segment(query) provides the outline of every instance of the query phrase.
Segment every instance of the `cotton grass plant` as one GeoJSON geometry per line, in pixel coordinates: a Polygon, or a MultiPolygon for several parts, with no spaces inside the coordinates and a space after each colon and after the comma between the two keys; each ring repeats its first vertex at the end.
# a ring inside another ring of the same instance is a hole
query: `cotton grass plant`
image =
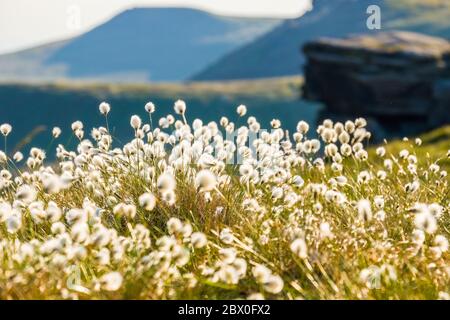
{"type": "MultiPolygon", "coordinates": [[[[6,140],[12,129],[8,124],[1,125],[0,132],[5,137],[5,150],[0,153],[0,294],[3,299],[340,299],[449,299],[450,273],[448,242],[450,226],[449,207],[449,181],[446,172],[440,165],[450,154],[438,155],[435,161],[417,158],[420,140],[393,155],[383,145],[374,152],[365,149],[370,136],[363,118],[343,123],[326,120],[313,132],[305,121],[299,121],[296,132],[286,132],[277,118],[272,121],[270,130],[264,130],[255,117],[244,118],[248,109],[243,105],[238,106],[236,123],[224,117],[218,122],[203,123],[199,118],[189,124],[186,104],[179,99],[174,106],[174,113],[159,119],[155,128],[151,116],[156,107],[151,102],[145,106],[149,124],[136,115],[129,120],[135,139],[121,146],[110,134],[107,115],[113,111],[108,103],[101,103],[98,110],[105,118],[105,127],[93,128],[89,133],[79,120],[70,126],[78,144],[72,149],[59,143],[56,149],[56,162],[46,163],[45,151],[34,147],[26,160],[21,152],[9,157],[6,140]]],[[[58,139],[62,129],[53,128],[53,138],[58,139]]]]}

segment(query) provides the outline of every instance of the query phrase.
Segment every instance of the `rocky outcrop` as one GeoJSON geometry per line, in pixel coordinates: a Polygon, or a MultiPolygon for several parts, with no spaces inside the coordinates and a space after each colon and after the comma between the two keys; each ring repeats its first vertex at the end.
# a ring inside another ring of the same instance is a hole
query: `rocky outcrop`
{"type": "Polygon", "coordinates": [[[341,39],[322,38],[306,44],[303,49],[307,60],[305,67],[305,84],[302,92],[305,99],[322,102],[325,106],[319,118],[346,119],[361,116],[367,117],[375,128],[375,137],[412,135],[450,122],[450,42],[444,39],[406,32],[388,32],[371,35],[362,35],[341,39]]]}

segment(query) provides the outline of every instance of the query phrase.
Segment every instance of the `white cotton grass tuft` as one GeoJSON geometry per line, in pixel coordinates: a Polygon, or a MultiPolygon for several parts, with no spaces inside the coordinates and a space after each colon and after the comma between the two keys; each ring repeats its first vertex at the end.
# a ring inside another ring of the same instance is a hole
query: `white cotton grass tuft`
{"type": "Polygon", "coordinates": [[[282,278],[280,276],[276,275],[270,275],[267,280],[264,284],[264,289],[268,292],[273,294],[277,294],[281,292],[282,291],[284,286],[284,282],[282,278]]]}
{"type": "Polygon", "coordinates": [[[111,272],[104,275],[100,278],[100,282],[103,289],[107,291],[115,291],[119,290],[122,285],[123,279],[122,275],[118,272],[111,272]]]}
{"type": "Polygon", "coordinates": [[[216,175],[209,170],[207,169],[203,169],[197,173],[195,179],[195,183],[196,189],[200,191],[201,192],[208,192],[214,190],[216,186],[217,182],[217,180],[216,175]]]}
{"type": "Polygon", "coordinates": [[[323,239],[327,239],[327,238],[331,239],[335,236],[334,235],[331,229],[330,223],[326,222],[322,222],[319,227],[320,233],[320,237],[323,239]]]}
{"type": "Polygon", "coordinates": [[[237,254],[235,249],[233,248],[223,248],[219,250],[219,255],[221,260],[225,263],[229,264],[234,262],[236,258],[237,254]]]}
{"type": "Polygon", "coordinates": [[[207,239],[204,233],[200,232],[195,232],[193,233],[192,233],[190,238],[191,240],[191,242],[195,249],[196,248],[202,248],[206,246],[207,244],[207,239]]]}
{"type": "Polygon", "coordinates": [[[308,256],[307,250],[307,246],[305,240],[301,238],[298,238],[291,243],[290,248],[292,252],[300,258],[302,259],[306,259],[308,256]]]}
{"type": "Polygon", "coordinates": [[[0,131],[3,136],[6,137],[10,134],[12,130],[12,126],[10,125],[11,124],[5,123],[1,125],[0,126],[0,131]]]}
{"type": "Polygon", "coordinates": [[[297,125],[297,131],[303,134],[306,134],[309,130],[309,125],[308,123],[304,121],[300,121],[297,125]]]}
{"type": "Polygon", "coordinates": [[[441,217],[443,213],[443,208],[440,204],[434,203],[433,203],[427,206],[428,211],[437,219],[441,218],[441,217]]]}
{"type": "Polygon", "coordinates": [[[265,300],[265,298],[263,294],[259,293],[250,293],[252,294],[248,295],[246,299],[249,300],[265,300]]]}
{"type": "Polygon", "coordinates": [[[173,175],[169,173],[164,173],[160,175],[157,180],[157,189],[161,192],[173,191],[175,189],[176,185],[176,181],[173,175]]]}
{"type": "Polygon", "coordinates": [[[169,234],[173,234],[180,233],[183,227],[183,223],[178,218],[172,217],[167,222],[167,227],[169,234]]]}
{"type": "Polygon", "coordinates": [[[443,235],[436,235],[433,241],[433,245],[438,248],[439,248],[440,251],[444,253],[448,251],[449,247],[449,242],[447,238],[443,235]]]}
{"type": "Polygon", "coordinates": [[[429,234],[434,234],[437,229],[437,222],[435,216],[427,209],[424,210],[416,214],[414,220],[415,226],[419,229],[429,234]]]}
{"type": "Polygon", "coordinates": [[[385,201],[383,196],[376,196],[374,199],[374,203],[377,208],[379,209],[383,209],[385,205],[385,201]]]}
{"type": "Polygon", "coordinates": [[[28,185],[21,185],[17,190],[15,194],[16,199],[20,200],[21,201],[26,204],[28,204],[32,202],[36,199],[37,193],[36,189],[32,186],[28,185]]]}
{"type": "Polygon", "coordinates": [[[22,153],[20,151],[16,151],[18,152],[15,152],[13,156],[13,160],[16,162],[20,162],[22,161],[24,157],[22,153]]]}
{"type": "Polygon", "coordinates": [[[378,147],[376,150],[376,154],[380,157],[384,157],[386,153],[386,149],[383,147],[378,147]]]}
{"type": "Polygon", "coordinates": [[[58,192],[64,187],[64,183],[61,181],[60,177],[54,174],[48,174],[50,175],[46,175],[41,178],[44,191],[49,194],[53,194],[58,192]]]}
{"type": "Polygon", "coordinates": [[[107,116],[110,111],[111,108],[109,104],[105,102],[101,102],[99,106],[99,110],[101,114],[107,116]]]}
{"type": "Polygon", "coordinates": [[[277,129],[281,127],[281,123],[280,120],[276,119],[273,119],[270,123],[272,128],[277,129]]]}
{"type": "Polygon", "coordinates": [[[174,105],[174,109],[175,113],[182,115],[184,115],[186,111],[186,103],[182,100],[177,100],[174,105]]]}
{"type": "Polygon", "coordinates": [[[58,127],[54,127],[52,130],[52,135],[55,139],[59,137],[61,134],[61,129],[58,127]]]}
{"type": "Polygon", "coordinates": [[[131,127],[135,130],[137,130],[141,127],[142,123],[142,121],[140,117],[136,115],[133,115],[130,119],[130,123],[131,127]]]}
{"type": "Polygon", "coordinates": [[[8,158],[5,152],[0,150],[0,164],[6,164],[8,160],[8,158]]]}
{"type": "Polygon", "coordinates": [[[163,128],[168,128],[170,124],[168,120],[166,119],[168,118],[162,117],[164,118],[160,118],[158,122],[159,126],[163,128]]]}
{"type": "Polygon", "coordinates": [[[229,228],[225,228],[221,230],[219,237],[221,241],[225,244],[229,244],[228,245],[232,243],[234,239],[234,237],[231,230],[229,228]]]}
{"type": "Polygon", "coordinates": [[[74,121],[71,126],[72,131],[76,132],[77,131],[82,130],[84,127],[83,123],[81,121],[77,120],[78,121],[74,121]]]}
{"type": "Polygon", "coordinates": [[[258,283],[266,283],[272,273],[270,269],[265,266],[261,264],[258,264],[254,266],[252,270],[252,273],[254,277],[258,283]]]}
{"type": "Polygon", "coordinates": [[[5,222],[6,224],[6,228],[7,232],[13,234],[20,230],[22,226],[22,217],[20,213],[16,212],[14,212],[7,218],[5,222]]]}
{"type": "Polygon", "coordinates": [[[142,194],[139,198],[139,205],[147,211],[151,211],[155,208],[156,202],[156,197],[151,193],[147,193],[149,192],[142,194]]]}
{"type": "Polygon", "coordinates": [[[120,203],[113,208],[113,214],[119,217],[124,217],[130,219],[134,219],[137,213],[136,206],[132,204],[120,203]]]}
{"type": "Polygon", "coordinates": [[[161,193],[161,199],[169,206],[174,206],[176,202],[176,195],[174,191],[175,190],[170,189],[162,192],[161,193]]]}
{"type": "Polygon", "coordinates": [[[241,105],[238,106],[236,110],[237,114],[241,117],[245,116],[247,112],[247,108],[246,106],[241,104],[241,105]]]}
{"type": "Polygon", "coordinates": [[[371,220],[372,218],[372,213],[371,202],[368,200],[364,199],[359,201],[358,200],[357,206],[358,218],[362,221],[366,222],[371,220]]]}
{"type": "Polygon", "coordinates": [[[147,102],[149,103],[146,103],[145,107],[144,107],[146,112],[150,114],[154,113],[156,108],[155,109],[155,105],[151,102],[147,102]]]}

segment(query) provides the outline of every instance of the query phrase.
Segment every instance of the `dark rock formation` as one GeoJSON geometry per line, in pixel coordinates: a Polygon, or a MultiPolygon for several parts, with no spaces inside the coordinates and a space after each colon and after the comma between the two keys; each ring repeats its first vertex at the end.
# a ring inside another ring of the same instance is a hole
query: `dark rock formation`
{"type": "Polygon", "coordinates": [[[411,135],[439,126],[450,123],[450,42],[444,39],[406,32],[386,32],[373,35],[363,35],[342,39],[323,38],[306,44],[303,49],[308,62],[305,67],[305,85],[303,89],[303,95],[305,99],[322,102],[326,107],[319,118],[346,119],[362,116],[368,118],[375,130],[375,137],[411,135]]]}

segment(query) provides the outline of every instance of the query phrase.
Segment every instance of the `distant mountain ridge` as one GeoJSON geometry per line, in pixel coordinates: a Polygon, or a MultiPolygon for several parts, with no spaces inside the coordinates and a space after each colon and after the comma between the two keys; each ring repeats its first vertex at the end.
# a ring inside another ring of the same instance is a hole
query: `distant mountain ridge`
{"type": "Polygon", "coordinates": [[[368,17],[367,10],[369,5],[379,5],[381,10],[382,31],[391,30],[402,30],[420,32],[437,36],[450,37],[450,1],[446,0],[314,0],[314,9],[299,18],[286,21],[266,34],[236,50],[230,53],[193,77],[193,80],[208,80],[247,79],[300,74],[304,60],[300,53],[301,46],[308,41],[320,37],[341,37],[349,34],[377,32],[368,30],[366,23],[368,17]]]}
{"type": "Polygon", "coordinates": [[[221,57],[272,28],[280,21],[275,19],[233,18],[214,15],[199,10],[183,8],[138,8],[125,11],[105,23],[82,35],[66,42],[59,46],[41,46],[39,50],[35,49],[26,50],[18,53],[0,56],[0,78],[5,78],[4,74],[11,76],[20,75],[20,78],[39,78],[44,70],[48,70],[46,76],[57,78],[113,80],[128,81],[178,81],[187,79],[221,57]],[[30,64],[34,68],[22,68],[30,64]]]}
{"type": "Polygon", "coordinates": [[[40,80],[48,80],[62,77],[64,73],[64,66],[45,66],[45,60],[52,54],[64,46],[69,43],[70,39],[64,41],[59,41],[24,50],[14,53],[0,55],[0,81],[17,80],[17,79],[24,80],[33,80],[38,76],[40,80]]]}

